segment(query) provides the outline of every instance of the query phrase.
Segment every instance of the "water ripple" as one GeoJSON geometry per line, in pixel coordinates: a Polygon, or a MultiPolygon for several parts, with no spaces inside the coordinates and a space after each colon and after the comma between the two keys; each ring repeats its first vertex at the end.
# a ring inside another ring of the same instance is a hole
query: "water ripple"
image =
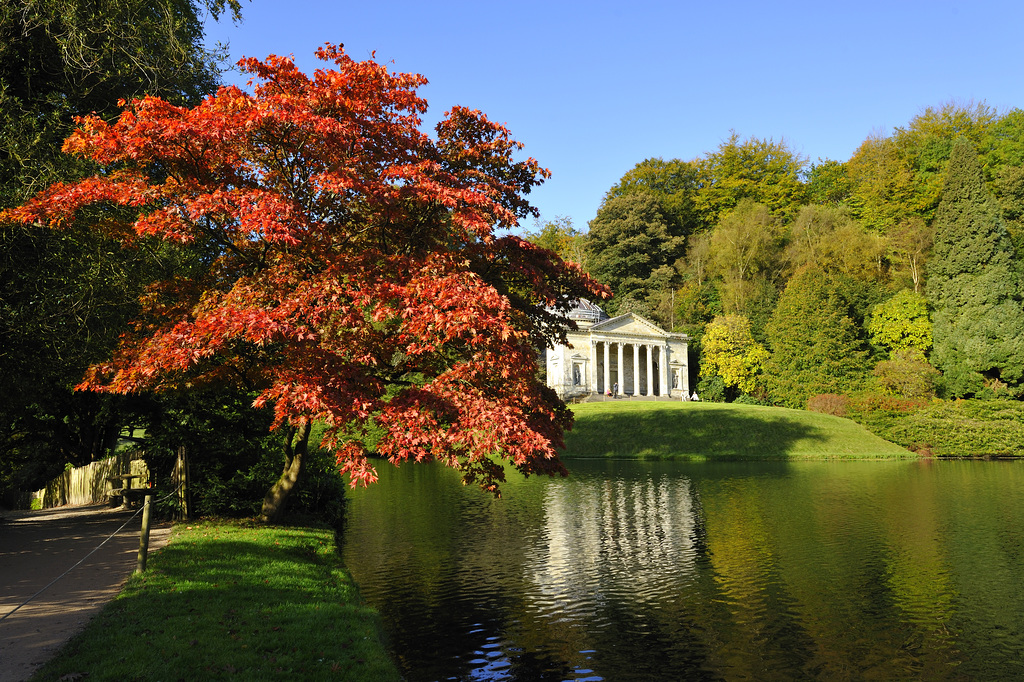
{"type": "Polygon", "coordinates": [[[353,495],[345,557],[366,599],[381,612],[403,673],[409,680],[884,679],[1024,679],[1024,477],[1024,466],[978,463],[907,464],[873,463],[700,466],[601,463],[575,466],[573,478],[519,482],[497,503],[436,470],[383,472],[381,488],[353,495]]]}

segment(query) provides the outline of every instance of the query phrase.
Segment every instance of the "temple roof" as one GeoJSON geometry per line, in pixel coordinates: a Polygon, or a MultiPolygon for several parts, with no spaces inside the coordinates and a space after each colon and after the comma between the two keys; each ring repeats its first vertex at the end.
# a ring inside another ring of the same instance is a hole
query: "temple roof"
{"type": "Polygon", "coordinates": [[[597,323],[601,321],[609,319],[609,316],[597,305],[585,299],[578,299],[565,317],[578,322],[584,322],[597,323]]]}
{"type": "Polygon", "coordinates": [[[606,319],[591,327],[592,331],[634,334],[642,336],[652,335],[667,338],[670,334],[651,321],[635,313],[625,313],[614,318],[606,319]]]}

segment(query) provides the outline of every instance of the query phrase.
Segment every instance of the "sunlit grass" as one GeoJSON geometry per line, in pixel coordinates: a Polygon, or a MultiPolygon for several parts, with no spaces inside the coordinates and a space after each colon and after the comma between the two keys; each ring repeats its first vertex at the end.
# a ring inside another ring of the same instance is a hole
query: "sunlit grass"
{"type": "Polygon", "coordinates": [[[882,439],[850,420],[811,412],[781,408],[715,403],[649,402],[623,400],[572,405],[577,420],[574,429],[566,435],[566,457],[615,457],[649,459],[676,459],[697,461],[728,460],[848,458],[891,458],[916,456],[902,448],[882,439]]]}
{"type": "Polygon", "coordinates": [[[151,557],[145,577],[133,577],[122,592],[99,616],[32,679],[145,680],[210,680],[223,679],[266,680],[395,680],[400,679],[382,644],[377,615],[362,603],[354,584],[335,551],[332,531],[309,528],[268,528],[233,522],[204,522],[187,527],[177,526],[171,544],[151,557]]]}

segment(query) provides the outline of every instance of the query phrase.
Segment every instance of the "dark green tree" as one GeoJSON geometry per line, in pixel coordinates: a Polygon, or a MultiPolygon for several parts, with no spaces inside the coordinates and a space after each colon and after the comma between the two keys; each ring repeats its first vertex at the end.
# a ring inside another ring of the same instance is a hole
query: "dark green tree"
{"type": "Polygon", "coordinates": [[[868,354],[858,326],[851,315],[851,303],[844,298],[839,287],[819,269],[807,268],[796,272],[781,296],[766,330],[771,352],[765,373],[771,399],[778,404],[795,408],[804,408],[808,399],[817,394],[846,392],[856,387],[864,378],[868,369],[868,354]]]}
{"type": "MultiPolygon", "coordinates": [[[[135,308],[138,294],[152,271],[176,266],[176,258],[140,243],[134,249],[123,249],[110,240],[71,225],[61,231],[4,223],[0,227],[0,400],[0,487],[31,487],[67,462],[82,463],[101,455],[116,439],[129,405],[122,400],[72,393],[87,365],[108,353],[135,308]]],[[[61,153],[62,142],[73,129],[75,117],[94,113],[110,119],[121,110],[117,102],[152,93],[180,104],[195,103],[215,88],[219,78],[216,55],[204,48],[202,15],[229,11],[238,17],[238,0],[10,0],[0,4],[0,209],[13,206],[55,181],[75,179],[93,171],[89,162],[61,153]]]]}
{"type": "Polygon", "coordinates": [[[202,18],[205,10],[216,16],[228,8],[238,17],[239,0],[90,0],[8,0],[0,5],[0,205],[13,206],[57,180],[81,176],[86,162],[61,154],[61,145],[73,127],[74,117],[95,113],[107,117],[115,115],[118,102],[146,94],[158,95],[176,104],[193,104],[216,87],[219,77],[216,55],[204,48],[202,18]]]}
{"type": "Polygon", "coordinates": [[[605,202],[591,222],[588,237],[588,269],[594,277],[611,288],[616,296],[607,306],[609,313],[613,314],[629,310],[650,315],[647,302],[648,296],[666,285],[664,267],[673,267],[683,254],[686,239],[672,234],[658,197],[652,192],[637,192],[612,198],[605,202]],[[660,275],[652,282],[652,277],[657,271],[660,275]]]}
{"type": "Polygon", "coordinates": [[[982,157],[982,164],[989,187],[1001,206],[1004,223],[1013,241],[1017,253],[1024,251],[1024,110],[1014,108],[988,129],[988,134],[979,147],[982,157]]]}
{"type": "Polygon", "coordinates": [[[1010,238],[1003,224],[1000,208],[987,189],[974,145],[961,137],[953,146],[941,200],[936,215],[934,244],[926,287],[929,302],[934,311],[934,346],[932,361],[943,374],[943,385],[947,394],[953,396],[969,396],[979,393],[984,387],[997,388],[1005,384],[1017,388],[1024,377],[1024,310],[1022,306],[1021,275],[1010,238]]]}
{"type": "Polygon", "coordinates": [[[847,173],[846,164],[835,160],[819,158],[818,163],[811,165],[807,174],[806,191],[806,198],[809,203],[834,207],[842,204],[848,199],[850,192],[850,181],[847,173]]]}
{"type": "Polygon", "coordinates": [[[694,199],[699,180],[697,164],[677,159],[666,161],[660,158],[649,158],[639,163],[624,175],[606,194],[603,201],[638,193],[650,193],[657,197],[661,206],[661,211],[670,232],[674,237],[690,235],[702,228],[695,208],[694,199]]]}

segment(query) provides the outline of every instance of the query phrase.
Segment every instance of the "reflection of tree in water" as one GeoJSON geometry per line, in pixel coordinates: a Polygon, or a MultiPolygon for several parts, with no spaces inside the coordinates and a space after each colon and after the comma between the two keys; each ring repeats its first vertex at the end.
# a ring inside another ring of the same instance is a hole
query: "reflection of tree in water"
{"type": "Polygon", "coordinates": [[[459,484],[457,473],[440,467],[381,469],[381,486],[353,494],[346,560],[367,599],[381,612],[407,679],[563,680],[568,679],[1007,679],[1024,656],[1024,639],[1017,625],[1024,610],[1020,553],[1024,540],[1024,472],[1019,462],[792,462],[700,463],[573,460],[570,479],[512,479],[497,502],[459,484]]]}

